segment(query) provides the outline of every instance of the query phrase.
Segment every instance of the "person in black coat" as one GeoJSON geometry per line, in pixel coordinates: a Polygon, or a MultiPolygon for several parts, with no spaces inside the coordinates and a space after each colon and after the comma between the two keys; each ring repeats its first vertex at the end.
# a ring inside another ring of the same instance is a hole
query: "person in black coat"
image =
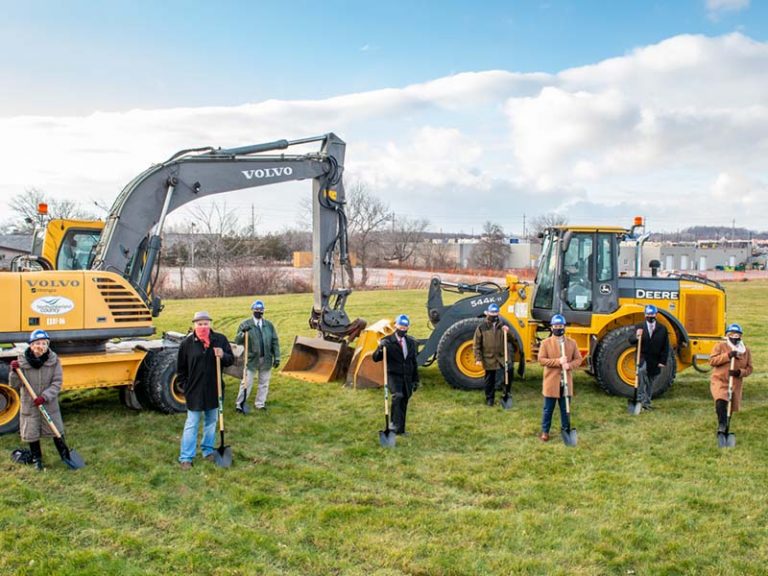
{"type": "Polygon", "coordinates": [[[389,390],[392,395],[392,426],[396,434],[401,435],[406,433],[406,415],[409,399],[419,385],[419,381],[417,357],[417,344],[415,339],[407,335],[410,322],[408,316],[402,314],[396,318],[395,333],[381,339],[377,348],[372,355],[373,362],[381,362],[384,356],[383,348],[387,348],[387,373],[389,390]]]}
{"type": "Polygon", "coordinates": [[[646,305],[645,310],[645,322],[637,325],[635,333],[629,338],[630,345],[636,345],[639,339],[642,338],[641,351],[641,358],[639,376],[638,400],[644,410],[652,410],[651,405],[653,386],[655,380],[669,361],[670,347],[668,331],[664,325],[656,321],[657,309],[655,305],[646,305]]]}
{"type": "Polygon", "coordinates": [[[216,357],[220,358],[221,366],[231,366],[235,360],[229,342],[225,336],[211,330],[211,318],[207,312],[196,312],[193,319],[194,329],[182,342],[179,347],[177,362],[177,382],[186,397],[187,417],[182,435],[179,462],[183,470],[190,469],[197,450],[197,435],[201,417],[203,421],[203,436],[200,447],[204,458],[212,461],[213,457],[218,411],[218,394],[216,357]]]}

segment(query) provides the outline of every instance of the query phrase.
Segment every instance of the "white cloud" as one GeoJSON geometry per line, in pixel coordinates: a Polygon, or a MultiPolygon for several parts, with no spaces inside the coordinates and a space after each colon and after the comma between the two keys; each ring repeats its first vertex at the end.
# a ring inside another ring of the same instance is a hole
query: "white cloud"
{"type": "Polygon", "coordinates": [[[749,7],[750,3],[750,0],[706,0],[706,6],[708,14],[712,19],[717,19],[722,12],[735,12],[743,10],[749,7]]]}
{"type": "MultiPolygon", "coordinates": [[[[686,34],[633,50],[626,55],[550,75],[495,71],[461,73],[409,86],[342,95],[320,100],[271,100],[237,106],[96,113],[83,117],[30,117],[0,118],[0,156],[3,160],[0,202],[33,185],[55,196],[110,202],[132,177],[180,149],[207,145],[227,147],[334,132],[347,141],[346,175],[365,182],[399,213],[430,218],[434,228],[471,230],[491,218],[512,231],[520,230],[523,212],[527,217],[557,209],[570,214],[573,220],[624,223],[643,210],[658,229],[697,224],[715,224],[735,217],[743,225],[765,230],[766,226],[757,209],[765,210],[768,142],[768,45],[739,34],[711,38],[686,34]],[[725,202],[738,193],[739,202],[725,202]]],[[[227,195],[228,206],[250,210],[251,202],[263,206],[263,225],[274,228],[293,223],[305,185],[283,186],[278,194],[260,192],[227,195]]]]}

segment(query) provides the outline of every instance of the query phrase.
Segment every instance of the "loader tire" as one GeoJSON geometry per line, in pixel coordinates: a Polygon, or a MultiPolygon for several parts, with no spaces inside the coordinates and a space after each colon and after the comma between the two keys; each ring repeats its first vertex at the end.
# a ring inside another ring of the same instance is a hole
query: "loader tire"
{"type": "Polygon", "coordinates": [[[169,414],[186,411],[186,404],[183,392],[178,387],[176,377],[178,348],[154,351],[147,366],[147,376],[144,380],[145,388],[149,395],[152,407],[160,412],[169,414]]]}
{"type": "Polygon", "coordinates": [[[459,321],[448,328],[439,341],[437,349],[437,362],[441,373],[450,386],[457,389],[468,390],[484,390],[484,371],[482,367],[475,364],[474,356],[472,347],[475,330],[485,320],[481,318],[468,318],[459,321]]]}
{"type": "MultiPolygon", "coordinates": [[[[608,394],[632,398],[634,393],[635,355],[636,347],[629,344],[629,338],[636,329],[634,325],[618,328],[609,333],[600,343],[597,355],[596,375],[599,386],[608,394]]],[[[670,348],[669,360],[659,376],[654,381],[652,397],[657,398],[664,394],[671,386],[676,374],[676,361],[674,353],[670,348]]]]}
{"type": "Polygon", "coordinates": [[[0,435],[14,433],[19,430],[20,420],[20,399],[18,393],[8,385],[9,379],[9,366],[4,363],[0,363],[0,435]]]}

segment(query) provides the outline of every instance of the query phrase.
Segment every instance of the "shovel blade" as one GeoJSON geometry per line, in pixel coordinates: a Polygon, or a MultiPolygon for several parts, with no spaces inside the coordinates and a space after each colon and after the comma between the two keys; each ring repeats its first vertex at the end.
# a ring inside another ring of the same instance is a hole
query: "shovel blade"
{"type": "Polygon", "coordinates": [[[396,443],[396,435],[394,431],[388,430],[390,431],[379,431],[379,440],[382,447],[390,448],[395,447],[396,443]]]}
{"type": "Polygon", "coordinates": [[[513,403],[511,395],[507,397],[503,397],[500,402],[502,409],[507,410],[511,409],[513,403]]]}
{"type": "Polygon", "coordinates": [[[232,450],[230,446],[221,446],[214,451],[214,462],[216,466],[224,468],[228,468],[231,466],[233,457],[232,450]]]}
{"type": "Polygon", "coordinates": [[[717,436],[719,448],[734,448],[736,444],[735,433],[730,433],[718,432],[717,436]]]}
{"type": "Polygon", "coordinates": [[[81,455],[77,451],[73,449],[69,449],[67,454],[63,454],[61,457],[63,462],[71,469],[79,469],[84,467],[85,463],[81,455]]]}
{"type": "Polygon", "coordinates": [[[573,428],[569,430],[561,429],[561,436],[565,445],[571,447],[576,446],[578,441],[578,437],[576,429],[573,428]]]}
{"type": "Polygon", "coordinates": [[[632,400],[628,400],[628,414],[636,416],[640,414],[642,410],[642,405],[640,402],[636,402],[632,400]]]}

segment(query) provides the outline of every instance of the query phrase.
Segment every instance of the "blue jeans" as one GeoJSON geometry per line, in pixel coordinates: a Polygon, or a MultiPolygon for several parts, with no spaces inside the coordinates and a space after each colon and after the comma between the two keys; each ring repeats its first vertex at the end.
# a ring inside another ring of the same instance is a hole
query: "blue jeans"
{"type": "MultiPolygon", "coordinates": [[[[556,402],[559,402],[561,422],[561,427],[564,429],[570,429],[570,421],[569,416],[566,411],[565,398],[553,398],[545,397],[544,402],[542,422],[541,430],[544,432],[549,433],[555,405],[556,402]]],[[[571,400],[569,396],[569,403],[571,400]]]]}
{"type": "Polygon", "coordinates": [[[201,417],[204,419],[203,434],[201,445],[201,451],[204,458],[214,451],[214,447],[218,409],[214,408],[209,410],[201,411],[187,411],[187,416],[181,440],[180,462],[191,462],[196,455],[197,435],[201,417]]]}

